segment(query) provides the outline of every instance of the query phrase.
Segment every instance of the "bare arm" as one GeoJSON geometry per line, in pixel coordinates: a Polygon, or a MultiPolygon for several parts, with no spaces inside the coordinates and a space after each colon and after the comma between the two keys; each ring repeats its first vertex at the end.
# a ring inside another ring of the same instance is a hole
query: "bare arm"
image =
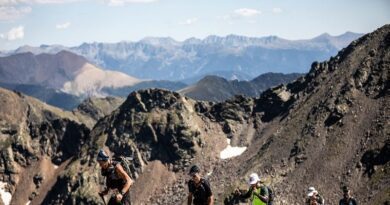
{"type": "Polygon", "coordinates": [[[191,192],[189,192],[188,198],[187,205],[191,205],[192,203],[192,199],[193,197],[191,192]]]}
{"type": "Polygon", "coordinates": [[[208,205],[213,205],[214,204],[213,195],[211,195],[208,199],[208,205]]]}
{"type": "Polygon", "coordinates": [[[126,180],[126,184],[124,186],[122,190],[118,190],[122,193],[126,193],[129,189],[133,182],[132,181],[129,175],[128,175],[120,164],[117,164],[115,168],[116,168],[117,174],[118,172],[119,177],[125,180],[126,180]]]}

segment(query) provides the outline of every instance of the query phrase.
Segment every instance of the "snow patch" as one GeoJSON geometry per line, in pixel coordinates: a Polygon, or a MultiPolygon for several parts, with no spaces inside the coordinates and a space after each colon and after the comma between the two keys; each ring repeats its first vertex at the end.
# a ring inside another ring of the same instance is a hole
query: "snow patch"
{"type": "Polygon", "coordinates": [[[229,139],[227,139],[228,146],[222,151],[220,153],[220,158],[222,159],[226,159],[238,156],[242,154],[247,148],[248,147],[232,147],[230,144],[231,140],[229,139]]]}
{"type": "Polygon", "coordinates": [[[8,183],[1,182],[0,180],[0,195],[2,200],[4,204],[5,205],[9,205],[11,201],[12,197],[11,193],[6,191],[5,188],[7,184],[8,183]]]}

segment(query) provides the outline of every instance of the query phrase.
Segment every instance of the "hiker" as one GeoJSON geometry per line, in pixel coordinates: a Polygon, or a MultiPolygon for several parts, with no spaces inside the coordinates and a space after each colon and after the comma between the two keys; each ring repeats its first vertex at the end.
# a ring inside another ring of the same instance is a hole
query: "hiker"
{"type": "Polygon", "coordinates": [[[308,196],[307,200],[306,201],[306,205],[322,205],[324,204],[324,200],[322,196],[319,195],[317,190],[313,187],[309,187],[307,196],[308,196]]]}
{"type": "Polygon", "coordinates": [[[351,197],[349,188],[346,186],[345,186],[342,188],[343,192],[343,198],[339,201],[339,205],[357,205],[357,204],[356,200],[352,197],[351,197]]]}
{"type": "Polygon", "coordinates": [[[200,169],[197,165],[193,165],[190,170],[189,174],[191,178],[188,183],[189,194],[188,197],[188,205],[194,204],[195,205],[213,205],[214,203],[213,195],[211,189],[209,182],[205,179],[201,177],[200,173],[200,169]]]}
{"type": "Polygon", "coordinates": [[[247,198],[251,197],[252,205],[267,205],[268,203],[268,197],[269,195],[267,187],[263,184],[259,177],[256,173],[252,173],[249,178],[249,182],[248,182],[250,186],[248,191],[247,192],[243,194],[237,189],[236,189],[235,193],[240,195],[241,198],[247,198]]]}
{"type": "Polygon", "coordinates": [[[117,204],[126,205],[131,205],[130,195],[129,193],[129,189],[133,182],[120,163],[112,160],[110,156],[108,151],[101,149],[98,154],[97,160],[101,168],[102,175],[106,177],[106,188],[102,191],[98,193],[104,201],[104,196],[108,194],[109,190],[113,190],[117,192],[110,199],[107,205],[113,205],[117,204]]]}
{"type": "Polygon", "coordinates": [[[272,190],[270,186],[266,186],[268,191],[268,205],[273,205],[274,197],[275,197],[274,194],[273,188],[272,190]]]}

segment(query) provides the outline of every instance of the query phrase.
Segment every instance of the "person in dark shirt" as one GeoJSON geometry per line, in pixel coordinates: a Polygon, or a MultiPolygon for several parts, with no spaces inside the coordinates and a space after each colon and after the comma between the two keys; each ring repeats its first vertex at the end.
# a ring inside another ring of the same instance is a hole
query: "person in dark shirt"
{"type": "Polygon", "coordinates": [[[205,179],[201,177],[199,166],[195,165],[191,167],[189,174],[191,176],[191,180],[189,180],[188,185],[189,192],[188,199],[188,205],[213,205],[214,201],[213,196],[209,182],[205,179]]]}
{"type": "Polygon", "coordinates": [[[132,183],[130,176],[126,172],[119,162],[112,161],[110,155],[109,157],[108,151],[101,149],[98,154],[97,160],[101,168],[102,175],[106,177],[106,188],[98,194],[104,199],[104,195],[108,194],[109,190],[115,190],[118,192],[109,199],[108,205],[114,205],[118,204],[123,205],[131,205],[130,195],[129,193],[129,189],[132,183]]]}
{"type": "Polygon", "coordinates": [[[349,188],[346,186],[344,186],[342,190],[343,190],[343,198],[339,201],[339,205],[357,205],[357,201],[352,197],[351,197],[349,188]]]}

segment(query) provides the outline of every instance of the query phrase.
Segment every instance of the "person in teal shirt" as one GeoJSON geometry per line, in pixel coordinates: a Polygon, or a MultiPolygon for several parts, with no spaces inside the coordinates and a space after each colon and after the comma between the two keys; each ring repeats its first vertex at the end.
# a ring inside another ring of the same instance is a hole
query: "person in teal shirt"
{"type": "Polygon", "coordinates": [[[238,191],[240,190],[236,190],[236,193],[240,195],[241,198],[246,198],[244,199],[250,198],[252,205],[267,205],[268,201],[268,190],[266,186],[262,184],[259,177],[256,173],[252,173],[249,178],[249,180],[248,182],[250,186],[248,191],[247,192],[243,194],[238,191]]]}

